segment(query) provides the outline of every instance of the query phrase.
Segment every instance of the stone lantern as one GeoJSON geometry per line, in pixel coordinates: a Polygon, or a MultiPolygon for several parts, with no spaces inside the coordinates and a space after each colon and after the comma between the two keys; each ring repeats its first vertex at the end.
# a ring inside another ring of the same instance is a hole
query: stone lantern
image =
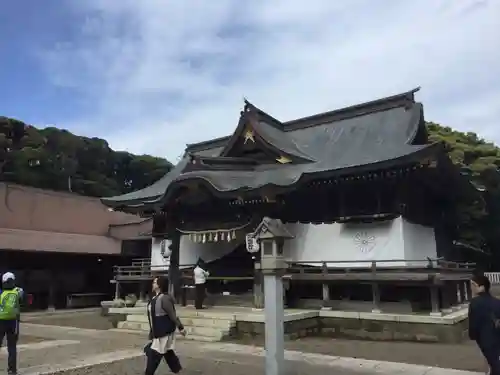
{"type": "Polygon", "coordinates": [[[285,240],[295,238],[288,231],[281,221],[276,219],[272,219],[265,217],[251,236],[257,241],[257,246],[253,245],[253,251],[261,249],[261,269],[264,274],[269,273],[281,273],[288,267],[284,255],[284,244],[285,240]]]}
{"type": "Polygon", "coordinates": [[[248,251],[253,252],[261,251],[261,263],[260,267],[263,275],[265,307],[264,305],[265,321],[266,375],[284,375],[284,317],[283,294],[283,276],[287,267],[287,263],[284,256],[284,240],[294,238],[288,231],[280,220],[265,217],[253,233],[247,237],[247,247],[248,251]]]}

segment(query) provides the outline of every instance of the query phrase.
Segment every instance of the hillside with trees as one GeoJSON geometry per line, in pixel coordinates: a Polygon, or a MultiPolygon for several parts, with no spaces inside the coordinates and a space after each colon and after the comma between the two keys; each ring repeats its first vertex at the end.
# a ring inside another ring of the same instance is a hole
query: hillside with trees
{"type": "Polygon", "coordinates": [[[97,138],[89,138],[75,135],[66,130],[52,127],[41,129],[28,125],[18,120],[0,117],[0,181],[4,181],[51,190],[68,191],[88,196],[100,197],[118,195],[143,188],[155,182],[172,168],[172,164],[165,159],[146,155],[136,155],[121,151],[113,151],[105,140],[97,138]]]}

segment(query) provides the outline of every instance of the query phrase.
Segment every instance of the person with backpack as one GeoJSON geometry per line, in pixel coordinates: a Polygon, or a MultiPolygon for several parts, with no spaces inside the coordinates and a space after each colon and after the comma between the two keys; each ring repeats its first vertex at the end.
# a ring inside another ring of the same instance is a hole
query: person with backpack
{"type": "Polygon", "coordinates": [[[489,365],[490,369],[490,375],[500,375],[500,301],[489,293],[491,285],[489,279],[482,273],[477,273],[472,277],[471,284],[471,288],[474,296],[470,302],[469,307],[469,335],[470,339],[475,341],[489,365]]]}
{"type": "Polygon", "coordinates": [[[8,374],[13,375],[17,374],[17,345],[19,330],[20,308],[22,293],[22,289],[16,287],[14,274],[10,272],[7,272],[2,275],[2,291],[0,295],[0,347],[1,347],[5,336],[6,337],[8,354],[8,374]]]}

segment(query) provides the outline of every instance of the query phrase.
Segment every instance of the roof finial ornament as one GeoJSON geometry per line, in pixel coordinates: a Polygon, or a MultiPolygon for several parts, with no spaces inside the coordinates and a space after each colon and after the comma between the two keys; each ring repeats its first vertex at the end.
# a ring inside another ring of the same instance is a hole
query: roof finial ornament
{"type": "Polygon", "coordinates": [[[243,97],[245,105],[244,108],[244,112],[248,112],[255,107],[250,103],[246,97],[243,97]]]}

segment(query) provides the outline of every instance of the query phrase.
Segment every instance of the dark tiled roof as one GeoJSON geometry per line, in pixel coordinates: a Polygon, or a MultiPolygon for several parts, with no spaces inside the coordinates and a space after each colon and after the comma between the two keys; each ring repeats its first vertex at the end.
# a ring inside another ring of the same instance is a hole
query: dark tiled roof
{"type": "Polygon", "coordinates": [[[160,180],[148,188],[121,196],[101,199],[103,203],[112,207],[134,206],[138,207],[144,204],[153,204],[167,200],[177,182],[197,179],[206,182],[212,188],[221,193],[254,190],[270,185],[286,187],[319,174],[327,174],[331,176],[372,171],[419,161],[430,156],[434,153],[443,151],[441,145],[415,144],[415,138],[424,125],[422,104],[414,102],[412,91],[403,94],[343,109],[288,122],[281,123],[254,107],[259,115],[252,125],[256,133],[264,142],[286,154],[300,159],[299,163],[281,164],[261,164],[250,169],[233,167],[223,171],[209,168],[185,171],[192,154],[210,158],[227,154],[228,150],[237,138],[242,126],[241,121],[233,136],[188,146],[186,156],[176,167],[160,180]]]}

